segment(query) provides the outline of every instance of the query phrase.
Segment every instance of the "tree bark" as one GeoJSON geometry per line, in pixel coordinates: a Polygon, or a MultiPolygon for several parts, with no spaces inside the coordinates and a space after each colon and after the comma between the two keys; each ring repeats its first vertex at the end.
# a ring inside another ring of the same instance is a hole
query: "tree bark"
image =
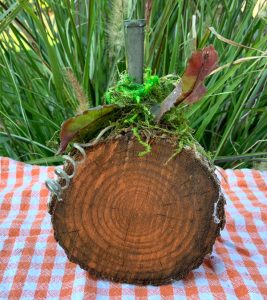
{"type": "MultiPolygon", "coordinates": [[[[86,160],[82,164],[78,164],[76,173],[69,186],[63,193],[63,201],[59,202],[54,197],[50,209],[55,237],[66,253],[70,261],[78,264],[84,269],[100,278],[127,283],[160,285],[185,277],[192,269],[196,268],[203,262],[204,256],[212,251],[212,247],[225,222],[224,207],[224,201],[216,175],[206,159],[193,149],[185,148],[170,160],[176,148],[175,142],[170,138],[155,138],[150,141],[152,149],[150,153],[143,157],[137,156],[144,148],[135,138],[126,135],[106,140],[86,150],[86,160]],[[219,225],[214,222],[214,204],[218,201],[218,216],[220,220],[219,225]]],[[[72,168],[69,164],[65,169],[70,173],[72,168]]],[[[72,156],[77,160],[81,159],[77,153],[72,156]]]]}

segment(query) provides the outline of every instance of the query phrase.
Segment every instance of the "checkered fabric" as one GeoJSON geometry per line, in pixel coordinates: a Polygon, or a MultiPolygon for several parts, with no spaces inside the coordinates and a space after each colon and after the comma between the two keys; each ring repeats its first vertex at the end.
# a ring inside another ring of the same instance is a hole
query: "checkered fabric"
{"type": "Polygon", "coordinates": [[[246,169],[233,171],[220,169],[218,173],[227,201],[226,210],[227,224],[221,235],[217,240],[214,246],[212,255],[205,258],[204,263],[197,269],[191,272],[185,279],[169,285],[157,287],[151,286],[142,287],[125,284],[117,284],[106,281],[98,280],[73,263],[69,262],[63,250],[54,239],[50,221],[50,216],[47,212],[47,203],[49,194],[44,184],[45,178],[54,176],[54,168],[27,165],[7,158],[0,158],[0,299],[97,299],[101,300],[114,299],[148,299],[152,300],[165,299],[256,299],[267,299],[267,172],[262,172],[246,169]]]}

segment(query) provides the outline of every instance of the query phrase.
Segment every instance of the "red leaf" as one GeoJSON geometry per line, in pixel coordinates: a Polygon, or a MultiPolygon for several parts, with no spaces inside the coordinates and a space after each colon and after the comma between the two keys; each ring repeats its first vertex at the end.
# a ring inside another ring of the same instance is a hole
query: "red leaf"
{"type": "Polygon", "coordinates": [[[198,100],[205,94],[206,90],[204,83],[205,78],[217,67],[218,55],[212,44],[204,49],[194,52],[189,61],[186,69],[182,78],[182,88],[183,94],[180,99],[179,103],[183,101],[191,104],[198,100]]]}
{"type": "Polygon", "coordinates": [[[212,44],[204,49],[194,52],[189,60],[185,71],[183,75],[181,80],[171,94],[166,97],[161,104],[158,104],[151,108],[151,112],[155,117],[155,121],[159,122],[163,115],[173,107],[183,102],[186,102],[190,104],[197,101],[205,94],[206,90],[204,83],[205,78],[216,68],[218,59],[218,55],[212,44]]]}
{"type": "Polygon", "coordinates": [[[107,120],[111,120],[111,114],[118,109],[118,106],[114,104],[108,105],[98,106],[85,111],[81,114],[71,118],[65,121],[61,126],[60,139],[61,139],[60,148],[58,153],[63,153],[67,147],[70,141],[74,140],[77,136],[92,135],[96,131],[103,126],[107,120]]]}

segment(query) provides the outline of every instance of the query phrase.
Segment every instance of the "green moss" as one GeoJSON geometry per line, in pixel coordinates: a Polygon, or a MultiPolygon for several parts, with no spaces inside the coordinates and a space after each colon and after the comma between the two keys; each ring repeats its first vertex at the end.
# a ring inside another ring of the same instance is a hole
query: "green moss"
{"type": "Polygon", "coordinates": [[[173,90],[178,77],[172,76],[168,79],[162,78],[151,74],[151,70],[147,69],[144,76],[144,84],[138,84],[134,83],[132,79],[126,74],[122,74],[120,79],[116,85],[117,86],[112,87],[105,93],[104,98],[104,102],[108,104],[117,104],[122,106],[132,104],[141,104],[152,105],[160,102],[173,90]]]}
{"type": "Polygon", "coordinates": [[[149,144],[149,138],[158,137],[165,137],[167,136],[176,138],[176,151],[170,159],[176,155],[186,146],[193,148],[197,148],[201,153],[207,156],[203,148],[194,140],[192,128],[189,126],[186,114],[188,108],[185,104],[175,107],[165,114],[159,124],[155,124],[154,117],[150,110],[153,105],[160,103],[172,92],[178,81],[179,77],[172,75],[160,78],[151,74],[151,70],[146,70],[144,78],[144,84],[140,85],[133,82],[127,74],[122,75],[120,80],[117,85],[109,89],[104,96],[105,103],[110,104],[114,103],[121,106],[120,114],[115,122],[116,126],[111,134],[114,135],[119,134],[123,131],[127,130],[131,130],[140,144],[144,146],[144,151],[140,152],[138,156],[144,156],[152,150],[149,144]]]}
{"type": "Polygon", "coordinates": [[[138,156],[143,156],[150,152],[151,148],[149,144],[149,138],[158,137],[165,137],[167,136],[176,138],[177,147],[175,153],[176,156],[185,146],[193,147],[196,141],[192,135],[193,131],[189,125],[186,116],[187,107],[186,106],[174,108],[164,116],[159,125],[154,122],[154,117],[151,113],[149,107],[143,104],[133,104],[125,107],[122,111],[121,117],[117,119],[113,134],[116,135],[123,131],[130,129],[140,143],[140,144],[144,146],[144,151],[140,152],[138,156]]]}
{"type": "Polygon", "coordinates": [[[144,146],[145,150],[139,153],[138,155],[142,157],[143,156],[144,156],[150,152],[151,152],[151,147],[148,143],[143,141],[138,131],[138,128],[137,127],[133,127],[132,130],[133,133],[136,138],[140,144],[144,146]]]}

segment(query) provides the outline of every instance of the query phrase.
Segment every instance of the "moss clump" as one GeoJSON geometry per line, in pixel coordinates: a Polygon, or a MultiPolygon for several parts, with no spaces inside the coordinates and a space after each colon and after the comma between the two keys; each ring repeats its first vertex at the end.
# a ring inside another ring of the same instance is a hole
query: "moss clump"
{"type": "Polygon", "coordinates": [[[183,104],[175,107],[165,114],[159,124],[155,123],[154,116],[151,112],[152,107],[162,102],[173,90],[179,81],[179,77],[172,75],[160,78],[151,74],[151,70],[146,70],[144,81],[142,85],[134,83],[128,75],[122,75],[120,80],[117,85],[109,89],[104,96],[105,103],[110,104],[115,103],[122,107],[120,117],[117,118],[112,134],[116,135],[126,130],[131,130],[136,138],[144,146],[144,150],[138,154],[142,157],[151,151],[151,147],[149,144],[149,139],[155,137],[167,137],[165,136],[175,137],[177,145],[176,151],[174,155],[178,154],[185,146],[195,147],[196,143],[192,135],[193,131],[189,125],[186,116],[187,106],[183,104]]]}
{"type": "Polygon", "coordinates": [[[107,104],[117,104],[121,106],[136,104],[142,104],[147,106],[151,106],[161,102],[173,90],[177,82],[178,78],[177,76],[171,76],[160,78],[157,76],[151,74],[151,70],[147,69],[144,76],[144,84],[138,84],[134,83],[132,79],[126,74],[122,74],[120,79],[116,85],[117,86],[112,87],[105,93],[104,98],[104,102],[107,104]]]}

